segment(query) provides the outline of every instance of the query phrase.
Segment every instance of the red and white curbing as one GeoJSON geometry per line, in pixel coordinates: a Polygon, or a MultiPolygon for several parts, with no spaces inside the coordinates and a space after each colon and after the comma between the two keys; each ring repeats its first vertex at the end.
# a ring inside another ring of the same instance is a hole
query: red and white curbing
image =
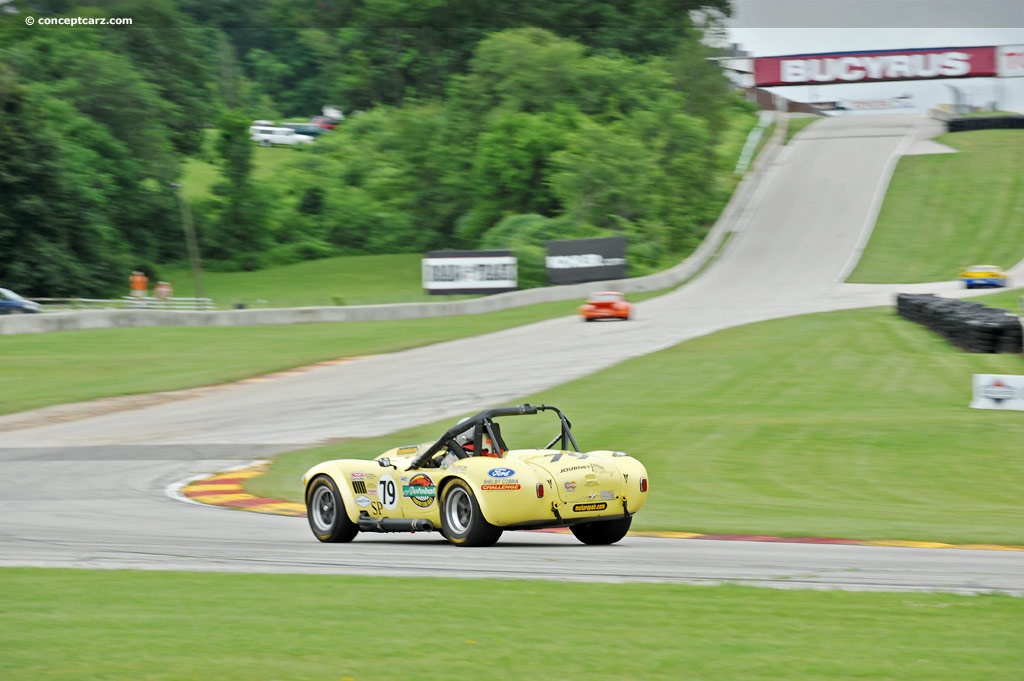
{"type": "Polygon", "coordinates": [[[304,504],[282,500],[258,497],[245,491],[244,486],[245,482],[264,473],[270,462],[260,461],[209,476],[203,476],[181,482],[169,491],[170,495],[185,501],[206,505],[277,515],[303,517],[307,516],[304,504]]]}

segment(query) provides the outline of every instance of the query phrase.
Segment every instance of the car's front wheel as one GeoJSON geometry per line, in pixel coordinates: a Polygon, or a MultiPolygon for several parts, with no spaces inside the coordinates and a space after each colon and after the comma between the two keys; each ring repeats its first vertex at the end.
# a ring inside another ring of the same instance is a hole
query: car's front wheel
{"type": "Polygon", "coordinates": [[[456,479],[446,486],[442,494],[442,506],[441,521],[443,534],[451,543],[461,546],[481,547],[494,545],[503,533],[502,529],[487,522],[482,513],[471,487],[462,479],[456,479]]]}
{"type": "Polygon", "coordinates": [[[358,533],[358,526],[349,519],[334,480],[326,475],[318,475],[307,485],[306,496],[307,517],[311,529],[316,538],[322,542],[338,543],[351,541],[358,533]]]}
{"type": "Polygon", "coordinates": [[[595,545],[609,545],[620,541],[627,533],[631,525],[632,516],[623,519],[590,522],[571,526],[570,530],[576,538],[584,544],[595,545]]]}

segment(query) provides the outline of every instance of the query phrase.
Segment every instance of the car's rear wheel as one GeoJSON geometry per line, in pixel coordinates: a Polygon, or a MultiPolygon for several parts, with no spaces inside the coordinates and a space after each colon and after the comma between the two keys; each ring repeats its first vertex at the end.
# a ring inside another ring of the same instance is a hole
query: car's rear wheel
{"type": "Polygon", "coordinates": [[[503,533],[502,529],[487,522],[482,513],[471,487],[462,479],[455,479],[446,486],[442,494],[442,506],[441,521],[443,534],[451,543],[461,546],[481,547],[494,545],[503,533]]]}
{"type": "Polygon", "coordinates": [[[590,522],[571,526],[570,530],[576,538],[584,544],[595,545],[609,545],[620,541],[627,533],[631,525],[632,516],[622,519],[590,522]]]}
{"type": "Polygon", "coordinates": [[[358,526],[349,519],[335,482],[328,475],[318,475],[307,485],[306,496],[307,518],[314,536],[322,542],[338,543],[351,541],[358,533],[358,526]]]}

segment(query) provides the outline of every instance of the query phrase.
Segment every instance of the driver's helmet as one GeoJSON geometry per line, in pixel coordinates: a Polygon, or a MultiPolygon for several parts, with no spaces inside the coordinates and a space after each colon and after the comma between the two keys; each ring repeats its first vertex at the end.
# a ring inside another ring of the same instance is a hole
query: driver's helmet
{"type": "MultiPolygon", "coordinates": [[[[455,436],[455,442],[464,449],[469,452],[475,452],[475,439],[477,432],[476,426],[472,426],[455,436]]],[[[478,453],[485,456],[498,456],[489,433],[485,430],[482,436],[482,451],[478,453]]]]}
{"type": "Polygon", "coordinates": [[[457,435],[455,438],[455,442],[461,446],[473,443],[476,431],[476,426],[471,426],[457,435]]]}

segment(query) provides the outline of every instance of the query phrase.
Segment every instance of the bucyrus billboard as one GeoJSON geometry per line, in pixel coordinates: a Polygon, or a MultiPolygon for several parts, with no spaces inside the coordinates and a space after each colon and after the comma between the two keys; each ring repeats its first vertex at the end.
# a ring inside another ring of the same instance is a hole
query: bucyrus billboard
{"type": "Polygon", "coordinates": [[[991,77],[996,75],[996,47],[979,47],[936,48],[794,55],[756,58],[754,62],[754,80],[757,87],[796,85],[842,84],[862,82],[922,80],[953,78],[991,77]]]}

